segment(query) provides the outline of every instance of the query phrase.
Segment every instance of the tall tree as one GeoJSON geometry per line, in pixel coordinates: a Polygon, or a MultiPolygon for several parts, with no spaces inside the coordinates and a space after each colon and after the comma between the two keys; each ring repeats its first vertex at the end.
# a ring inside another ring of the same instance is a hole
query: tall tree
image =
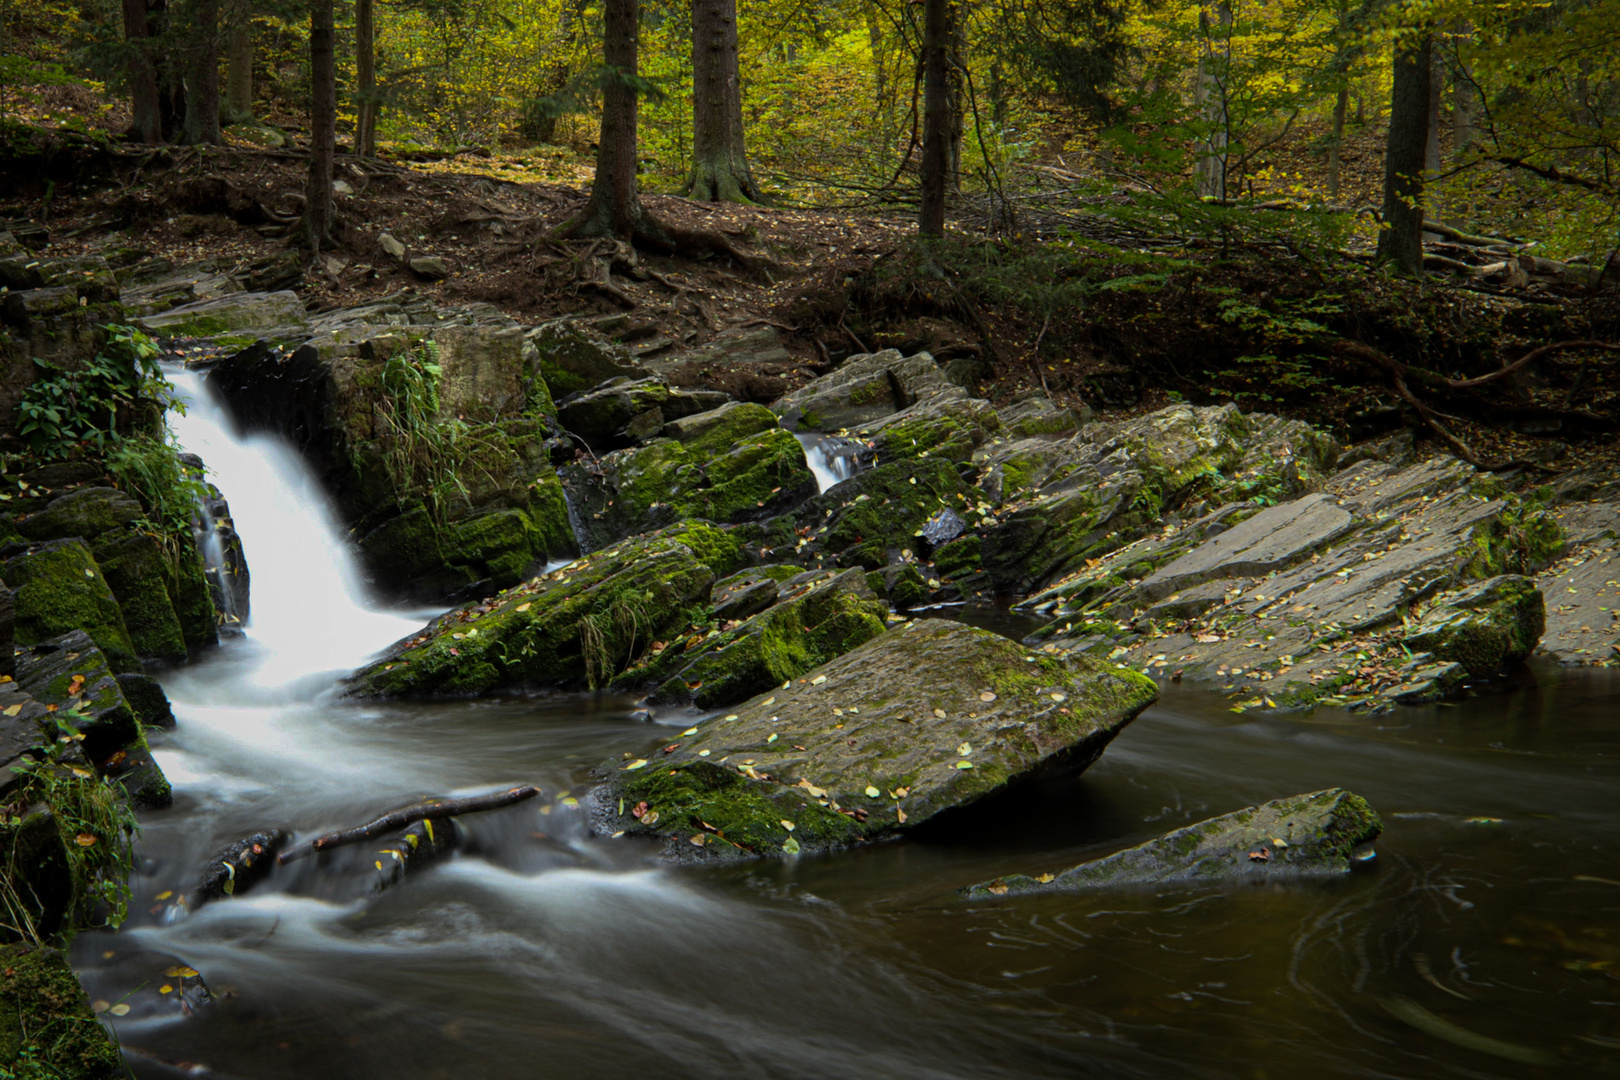
{"type": "Polygon", "coordinates": [[[357,108],[355,139],[355,152],[359,155],[369,157],[376,154],[375,133],[379,103],[375,79],[375,25],[374,0],[356,0],[355,9],[357,108]]]}
{"type": "Polygon", "coordinates": [[[595,173],[590,197],[584,210],[560,230],[568,236],[610,236],[631,240],[649,219],[640,201],[637,178],[638,48],[639,0],[605,0],[603,7],[604,37],[603,55],[602,108],[595,173]]]}
{"type": "Polygon", "coordinates": [[[949,56],[951,40],[951,0],[925,0],[922,51],[923,77],[923,146],[921,160],[919,234],[926,238],[938,238],[944,235],[945,207],[950,168],[952,129],[952,107],[950,89],[949,56]]]}
{"type": "Polygon", "coordinates": [[[331,246],[334,215],[332,190],[335,147],[336,92],[335,81],[335,38],[333,0],[312,0],[310,10],[311,112],[311,143],[305,207],[300,226],[300,236],[304,246],[313,252],[331,246]]]}
{"type": "Polygon", "coordinates": [[[1411,275],[1422,274],[1423,177],[1426,160],[1430,103],[1432,40],[1427,31],[1413,30],[1402,35],[1395,48],[1390,120],[1386,142],[1383,222],[1378,241],[1377,258],[1411,275]]]}
{"type": "Polygon", "coordinates": [[[248,0],[229,0],[225,13],[226,29],[225,35],[227,76],[224,103],[221,110],[221,118],[225,124],[250,123],[253,119],[252,111],[254,47],[252,13],[248,0]]]}
{"type": "Polygon", "coordinates": [[[1205,131],[1202,152],[1196,167],[1198,195],[1222,201],[1227,196],[1228,150],[1231,139],[1231,56],[1233,13],[1228,0],[1217,0],[1213,28],[1208,9],[1199,11],[1200,36],[1202,40],[1197,72],[1197,99],[1205,131]]]}
{"type": "Polygon", "coordinates": [[[222,145],[224,141],[220,126],[219,49],[220,0],[193,0],[189,5],[188,35],[185,72],[185,109],[181,139],[186,144],[222,145]]]}
{"type": "Polygon", "coordinates": [[[708,201],[760,202],[761,197],[747,158],[741,105],[736,0],[692,0],[693,128],[693,164],[686,192],[693,199],[708,201]]]}
{"type": "Polygon", "coordinates": [[[127,70],[132,102],[131,136],[146,144],[162,141],[162,123],[157,74],[150,50],[151,30],[147,0],[123,0],[122,7],[125,37],[129,52],[127,70]]]}

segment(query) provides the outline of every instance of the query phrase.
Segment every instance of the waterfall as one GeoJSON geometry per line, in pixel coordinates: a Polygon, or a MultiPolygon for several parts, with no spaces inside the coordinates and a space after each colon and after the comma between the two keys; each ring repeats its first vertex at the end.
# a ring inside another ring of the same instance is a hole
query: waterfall
{"type": "Polygon", "coordinates": [[[808,466],[816,477],[819,493],[823,493],[839,483],[855,475],[864,465],[861,455],[869,453],[869,447],[857,440],[811,433],[795,435],[804,449],[808,466]]]}
{"type": "Polygon", "coordinates": [[[202,457],[211,481],[228,497],[239,494],[233,515],[253,581],[252,607],[245,627],[244,682],[263,691],[280,690],[315,676],[352,669],[377,651],[421,626],[422,618],[384,610],[367,594],[351,543],[336,520],[325,494],[301,457],[280,438],[264,435],[240,437],[197,371],[171,370],[168,374],[187,410],[171,412],[170,423],[181,448],[202,457]]]}

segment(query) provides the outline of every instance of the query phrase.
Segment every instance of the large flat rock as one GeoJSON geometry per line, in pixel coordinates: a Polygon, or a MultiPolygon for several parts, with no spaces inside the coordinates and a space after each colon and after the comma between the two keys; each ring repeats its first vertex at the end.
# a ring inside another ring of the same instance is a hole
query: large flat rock
{"type": "Polygon", "coordinates": [[[992,633],[941,620],[926,620],[895,629],[727,714],[707,720],[643,758],[607,763],[592,799],[598,828],[658,840],[667,857],[723,859],[788,855],[848,846],[887,837],[980,799],[1035,769],[1062,766],[1077,772],[1095,760],[1120,729],[1157,698],[1150,679],[1086,657],[1044,657],[992,633]]]}

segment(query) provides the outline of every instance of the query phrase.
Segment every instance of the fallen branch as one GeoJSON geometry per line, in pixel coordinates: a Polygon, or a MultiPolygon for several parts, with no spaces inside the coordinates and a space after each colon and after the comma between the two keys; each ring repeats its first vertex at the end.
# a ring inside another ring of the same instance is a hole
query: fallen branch
{"type": "Polygon", "coordinates": [[[540,793],[537,787],[524,785],[493,794],[446,801],[424,803],[393,812],[362,826],[321,836],[302,846],[283,852],[278,858],[278,863],[285,864],[323,851],[353,843],[403,828],[418,821],[431,820],[497,809],[533,798],[540,793]]]}
{"type": "Polygon", "coordinates": [[[1446,386],[1453,389],[1467,389],[1486,384],[1509,375],[1547,354],[1568,349],[1591,349],[1609,352],[1620,352],[1620,346],[1589,340],[1570,340],[1541,346],[1530,351],[1520,358],[1491,373],[1476,378],[1463,380],[1447,380],[1446,386]]]}

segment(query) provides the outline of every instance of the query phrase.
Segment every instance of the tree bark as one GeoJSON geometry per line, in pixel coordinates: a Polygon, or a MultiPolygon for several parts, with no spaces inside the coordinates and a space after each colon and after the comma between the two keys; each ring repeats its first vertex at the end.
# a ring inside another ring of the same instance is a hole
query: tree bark
{"type": "Polygon", "coordinates": [[[925,0],[922,58],[924,90],[923,147],[921,156],[919,234],[926,238],[939,238],[944,236],[945,205],[950,166],[950,149],[952,122],[949,77],[950,21],[950,0],[925,0]]]}
{"type": "Polygon", "coordinates": [[[1427,112],[1427,129],[1425,143],[1425,181],[1427,185],[1425,215],[1431,220],[1440,220],[1443,213],[1438,189],[1431,185],[1442,168],[1441,145],[1441,123],[1444,91],[1446,82],[1445,66],[1440,60],[1441,54],[1437,35],[1430,35],[1429,94],[1427,112]]]}
{"type": "Polygon", "coordinates": [[[1342,166],[1342,146],[1348,103],[1348,88],[1341,86],[1336,97],[1332,121],[1332,130],[1328,164],[1328,189],[1329,197],[1336,200],[1340,194],[1342,166]]]}
{"type": "Polygon", "coordinates": [[[1211,37],[1208,11],[1199,12],[1204,49],[1198,69],[1198,95],[1203,120],[1208,129],[1203,152],[1196,169],[1198,195],[1220,201],[1226,199],[1229,132],[1228,72],[1230,55],[1230,29],[1233,17],[1230,5],[1223,0],[1216,5],[1217,23],[1222,31],[1220,46],[1225,55],[1218,55],[1216,41],[1211,37]]]}
{"type": "Polygon", "coordinates": [[[362,157],[376,156],[375,132],[380,103],[377,95],[375,76],[375,17],[374,0],[356,0],[355,9],[357,112],[355,139],[355,152],[362,157]]]}
{"type": "Polygon", "coordinates": [[[156,69],[148,49],[151,33],[148,17],[147,0],[123,0],[122,8],[126,41],[130,47],[127,75],[130,84],[133,116],[130,135],[144,143],[162,142],[161,110],[156,69]]]}
{"type": "Polygon", "coordinates": [[[299,228],[303,244],[312,252],[332,246],[333,204],[332,196],[336,103],[335,76],[335,40],[333,0],[312,0],[310,11],[311,107],[311,144],[305,208],[299,228]]]}
{"type": "Polygon", "coordinates": [[[645,214],[639,200],[636,159],[638,95],[628,79],[637,74],[639,0],[604,0],[604,64],[607,70],[603,88],[603,102],[595,173],[590,198],[581,214],[561,228],[562,235],[578,237],[603,236],[631,239],[645,214]]]}
{"type": "Polygon", "coordinates": [[[693,166],[687,182],[687,194],[694,199],[706,201],[757,202],[762,200],[747,158],[741,106],[738,60],[738,35],[735,0],[692,0],[693,126],[693,166]]]}
{"type": "Polygon", "coordinates": [[[252,70],[255,57],[251,9],[246,0],[237,0],[228,8],[226,40],[227,78],[222,120],[227,124],[251,123],[253,119],[252,104],[252,70]]]}
{"type": "Polygon", "coordinates": [[[1393,263],[1401,272],[1420,277],[1422,268],[1423,175],[1428,133],[1431,54],[1430,35],[1413,31],[1398,45],[1394,57],[1391,113],[1386,146],[1383,222],[1376,254],[1380,263],[1393,263]]]}
{"type": "Polygon", "coordinates": [[[199,144],[222,145],[224,141],[220,126],[219,59],[219,0],[193,0],[191,7],[192,20],[190,45],[187,51],[186,88],[186,103],[181,142],[193,145],[199,144]]]}
{"type": "Polygon", "coordinates": [[[470,813],[499,809],[538,796],[539,789],[529,785],[523,785],[488,795],[420,804],[390,813],[364,825],[318,837],[307,844],[281,852],[277,863],[284,864],[327,850],[368,839],[403,828],[418,821],[433,820],[470,813]]]}

